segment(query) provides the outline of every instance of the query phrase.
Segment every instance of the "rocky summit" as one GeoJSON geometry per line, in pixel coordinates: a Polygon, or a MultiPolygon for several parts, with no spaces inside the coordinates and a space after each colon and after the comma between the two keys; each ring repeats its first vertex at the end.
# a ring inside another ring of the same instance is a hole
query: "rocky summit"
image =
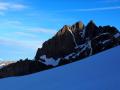
{"type": "Polygon", "coordinates": [[[74,24],[71,26],[67,25],[63,26],[63,28],[58,31],[52,38],[47,41],[44,42],[42,46],[42,48],[38,48],[35,58],[35,60],[38,60],[43,63],[49,66],[49,65],[56,66],[61,65],[67,63],[73,62],[77,60],[79,60],[86,57],[93,55],[97,53],[108,49],[114,47],[118,45],[120,45],[120,33],[115,27],[111,26],[97,26],[92,20],[86,25],[85,26],[82,22],[78,22],[74,24]]]}

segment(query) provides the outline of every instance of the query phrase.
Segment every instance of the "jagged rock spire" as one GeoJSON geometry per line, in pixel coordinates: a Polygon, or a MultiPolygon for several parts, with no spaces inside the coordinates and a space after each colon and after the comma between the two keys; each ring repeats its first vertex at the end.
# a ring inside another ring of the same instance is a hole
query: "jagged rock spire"
{"type": "Polygon", "coordinates": [[[84,27],[84,23],[83,25],[82,21],[76,23],[76,28],[78,28],[82,30],[84,27]]]}
{"type": "Polygon", "coordinates": [[[73,25],[71,26],[75,31],[76,29],[79,30],[77,29],[82,30],[84,27],[84,25],[82,21],[79,21],[77,22],[73,25]]]}
{"type": "Polygon", "coordinates": [[[92,29],[97,27],[93,20],[91,20],[87,25],[86,27],[88,27],[92,29]]]}

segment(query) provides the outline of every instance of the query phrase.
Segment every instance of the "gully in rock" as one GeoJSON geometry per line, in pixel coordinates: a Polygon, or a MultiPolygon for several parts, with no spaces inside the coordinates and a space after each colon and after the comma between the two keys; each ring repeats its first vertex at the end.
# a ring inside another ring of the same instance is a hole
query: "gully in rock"
{"type": "Polygon", "coordinates": [[[68,30],[71,34],[73,38],[74,44],[75,42],[75,47],[78,48],[78,47],[74,34],[73,34],[71,29],[69,28],[71,27],[67,27],[68,30]]]}

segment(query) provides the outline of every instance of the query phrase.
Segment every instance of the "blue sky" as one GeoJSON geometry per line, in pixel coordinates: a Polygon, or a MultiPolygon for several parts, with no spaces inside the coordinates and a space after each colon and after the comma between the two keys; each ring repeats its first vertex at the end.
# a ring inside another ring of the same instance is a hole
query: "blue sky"
{"type": "Polygon", "coordinates": [[[94,20],[94,22],[98,25],[108,25],[116,26],[119,30],[120,28],[120,22],[119,24],[120,18],[119,19],[120,13],[120,0],[0,0],[0,60],[17,60],[21,58],[34,58],[37,48],[41,46],[44,41],[52,37],[62,26],[66,24],[70,25],[73,24],[78,21],[83,21],[84,24],[85,22],[85,26],[89,21],[90,20],[94,20]]]}

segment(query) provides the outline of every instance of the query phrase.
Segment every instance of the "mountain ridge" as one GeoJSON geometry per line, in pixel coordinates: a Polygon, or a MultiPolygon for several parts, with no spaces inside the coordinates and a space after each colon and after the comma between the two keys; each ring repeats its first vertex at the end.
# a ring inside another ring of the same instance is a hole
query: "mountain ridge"
{"type": "Polygon", "coordinates": [[[47,41],[44,42],[42,46],[42,48],[38,48],[35,58],[35,60],[38,60],[44,63],[44,64],[51,59],[51,61],[53,61],[55,63],[59,61],[62,62],[67,62],[68,63],[72,61],[76,61],[77,59],[81,59],[92,55],[105,50],[111,48],[115,46],[120,45],[120,33],[115,27],[107,26],[98,26],[91,20],[86,26],[80,21],[81,22],[76,22],[76,23],[70,26],[68,25],[63,26],[63,28],[58,31],[52,38],[47,41]],[[66,61],[66,57],[66,56],[70,56],[67,59],[72,59],[67,61],[66,61]],[[62,60],[59,60],[60,59],[62,60]]]}
{"type": "Polygon", "coordinates": [[[70,26],[71,25],[66,25],[61,29],[51,38],[43,43],[42,48],[38,48],[37,52],[36,53],[35,58],[34,60],[30,60],[27,58],[24,60],[22,59],[16,62],[3,67],[0,70],[0,78],[2,78],[14,76],[21,76],[30,74],[41,71],[46,70],[70,63],[81,60],[87,57],[94,55],[98,53],[109,49],[120,45],[120,33],[115,27],[111,26],[98,26],[92,21],[91,21],[86,25],[85,25],[81,22],[77,22],[74,24],[70,26]]]}

